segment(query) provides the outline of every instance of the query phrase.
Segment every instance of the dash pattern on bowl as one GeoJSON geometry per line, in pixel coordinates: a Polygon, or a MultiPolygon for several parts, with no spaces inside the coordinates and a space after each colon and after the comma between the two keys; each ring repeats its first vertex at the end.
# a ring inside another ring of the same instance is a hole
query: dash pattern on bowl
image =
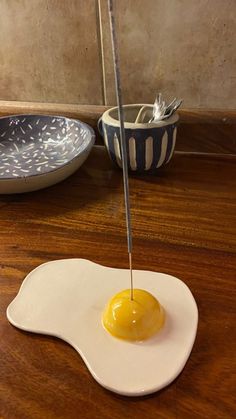
{"type": "Polygon", "coordinates": [[[34,176],[50,172],[59,168],[67,164],[86,149],[90,144],[93,133],[87,125],[75,120],[62,117],[37,116],[31,115],[23,115],[6,118],[0,118],[0,179],[7,179],[34,176]]]}
{"type": "MultiPolygon", "coordinates": [[[[134,130],[125,128],[125,130],[127,153],[129,169],[133,171],[137,171],[141,172],[146,171],[154,171],[170,161],[175,148],[177,129],[176,124],[172,124],[164,127],[157,128],[139,129],[134,130]]],[[[119,127],[116,127],[103,123],[103,127],[104,141],[112,161],[120,167],[122,167],[121,153],[120,136],[119,127]]]]}

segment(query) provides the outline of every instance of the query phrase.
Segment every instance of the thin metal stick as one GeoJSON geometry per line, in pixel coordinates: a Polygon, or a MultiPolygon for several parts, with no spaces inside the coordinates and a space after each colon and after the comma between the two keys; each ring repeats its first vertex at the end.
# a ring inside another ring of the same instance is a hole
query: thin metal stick
{"type": "Polygon", "coordinates": [[[108,0],[108,7],[110,23],[112,45],[113,59],[115,77],[116,93],[118,109],[118,115],[120,123],[120,138],[122,159],[123,177],[124,189],[125,203],[126,217],[127,239],[128,250],[129,256],[130,278],[130,295],[132,301],[133,299],[133,286],[132,263],[132,239],[131,220],[130,209],[129,192],[128,171],[127,156],[125,136],[124,125],[124,118],[122,102],[121,82],[120,77],[120,71],[118,51],[118,45],[116,36],[115,21],[114,15],[113,0],[108,0]]]}

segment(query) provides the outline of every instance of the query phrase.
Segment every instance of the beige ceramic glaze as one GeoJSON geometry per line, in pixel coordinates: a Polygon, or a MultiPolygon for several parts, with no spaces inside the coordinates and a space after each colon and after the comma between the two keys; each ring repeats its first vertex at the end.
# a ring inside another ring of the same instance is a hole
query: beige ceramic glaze
{"type": "MultiPolygon", "coordinates": [[[[176,124],[178,122],[179,118],[178,114],[176,113],[168,119],[150,123],[146,122],[135,122],[138,115],[142,109],[142,115],[143,121],[147,120],[148,121],[152,116],[153,105],[149,104],[129,104],[123,106],[124,112],[124,124],[125,128],[132,129],[147,129],[154,128],[165,127],[172,124],[176,124]]],[[[102,116],[102,121],[107,124],[112,126],[119,127],[118,109],[117,107],[113,107],[104,112],[102,116]]]]}
{"type": "Polygon", "coordinates": [[[154,295],[165,309],[166,317],[164,328],[151,339],[141,342],[129,342],[112,337],[102,326],[101,318],[105,305],[112,296],[129,285],[129,270],[115,269],[102,266],[83,259],[69,259],[54,261],[41,265],[29,274],[24,281],[17,295],[7,309],[7,317],[12,324],[22,330],[56,336],[68,342],[81,356],[95,380],[104,387],[114,392],[128,396],[139,396],[155,392],[170,384],[181,372],[190,354],[195,339],[198,320],[198,310],[194,299],[188,287],[180,280],[172,276],[160,273],[145,271],[134,271],[135,287],[145,289],[154,295]]]}
{"type": "MultiPolygon", "coordinates": [[[[177,125],[179,118],[177,112],[167,119],[149,123],[148,121],[152,118],[153,112],[153,105],[147,104],[130,104],[123,106],[124,114],[124,125],[127,153],[128,167],[130,171],[142,173],[149,172],[155,172],[162,166],[168,164],[172,157],[175,149],[177,130],[177,125]]],[[[104,112],[98,124],[99,129],[104,138],[104,143],[112,161],[121,168],[122,166],[119,126],[120,126],[118,115],[118,108],[114,107],[104,112]]]]}

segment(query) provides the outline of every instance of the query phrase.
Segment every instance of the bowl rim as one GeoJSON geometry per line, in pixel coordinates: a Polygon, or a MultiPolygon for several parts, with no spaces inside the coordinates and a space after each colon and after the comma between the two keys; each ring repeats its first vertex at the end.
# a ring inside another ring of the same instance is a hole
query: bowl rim
{"type": "MultiPolygon", "coordinates": [[[[124,122],[124,127],[128,129],[150,129],[164,127],[175,124],[177,123],[179,119],[179,115],[178,113],[174,113],[171,117],[165,120],[157,122],[145,123],[124,122]]],[[[119,108],[116,106],[111,108],[104,112],[101,118],[102,120],[105,124],[117,127],[121,126],[120,125],[119,120],[116,119],[111,116],[110,113],[119,108]]],[[[153,106],[152,104],[148,104],[141,103],[137,104],[129,104],[123,105],[123,108],[133,108],[146,106],[152,108],[153,106]]]]}
{"type": "Polygon", "coordinates": [[[26,181],[26,179],[30,179],[34,177],[42,177],[47,176],[54,172],[56,172],[62,169],[71,164],[83,154],[87,152],[90,152],[95,143],[95,132],[93,128],[88,124],[78,119],[74,118],[67,117],[62,115],[46,114],[39,114],[35,113],[31,114],[22,114],[13,114],[0,117],[0,124],[2,119],[6,119],[18,117],[34,117],[38,118],[45,117],[56,118],[60,118],[73,121],[80,124],[84,125],[86,129],[87,129],[91,136],[90,140],[87,145],[83,148],[81,152],[77,154],[70,160],[54,169],[52,169],[44,173],[25,175],[20,176],[13,178],[12,176],[1,178],[0,176],[0,183],[6,182],[10,183],[11,182],[18,182],[22,180],[26,181]]]}

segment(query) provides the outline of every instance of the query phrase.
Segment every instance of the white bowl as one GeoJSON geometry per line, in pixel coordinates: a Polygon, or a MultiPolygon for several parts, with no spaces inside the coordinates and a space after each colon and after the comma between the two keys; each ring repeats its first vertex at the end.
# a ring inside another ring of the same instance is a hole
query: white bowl
{"type": "Polygon", "coordinates": [[[128,396],[139,396],[155,392],[170,384],[180,373],[188,360],[196,335],[198,320],[198,310],[194,299],[189,289],[181,280],[166,274],[147,271],[133,271],[135,287],[145,289],[156,297],[165,310],[166,317],[164,326],[156,336],[142,342],[131,342],[118,339],[110,335],[102,326],[102,313],[109,299],[119,291],[128,287],[130,279],[129,270],[108,268],[82,259],[69,259],[54,261],[41,265],[28,275],[21,286],[18,294],[7,309],[7,317],[14,326],[24,330],[56,336],[68,342],[81,356],[95,380],[104,387],[114,392],[128,396]]]}

